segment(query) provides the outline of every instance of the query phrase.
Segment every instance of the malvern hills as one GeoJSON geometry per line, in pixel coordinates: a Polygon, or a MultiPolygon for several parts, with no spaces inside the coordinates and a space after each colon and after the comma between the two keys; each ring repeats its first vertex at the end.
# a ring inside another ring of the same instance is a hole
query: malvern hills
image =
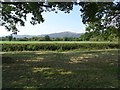
{"type": "Polygon", "coordinates": [[[52,38],[57,38],[70,37],[77,37],[75,38],[80,37],[81,34],[84,34],[82,33],[78,33],[67,31],[63,32],[55,33],[48,34],[34,35],[12,35],[17,38],[22,38],[27,37],[25,38],[38,37],[43,37],[47,35],[49,35],[51,39],[52,38]]]}

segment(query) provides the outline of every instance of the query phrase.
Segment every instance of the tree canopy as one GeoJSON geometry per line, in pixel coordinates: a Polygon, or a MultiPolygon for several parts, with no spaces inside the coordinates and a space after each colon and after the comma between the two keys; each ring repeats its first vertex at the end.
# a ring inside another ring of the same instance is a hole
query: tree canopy
{"type": "Polygon", "coordinates": [[[52,11],[56,13],[59,11],[57,10],[63,11],[66,13],[71,13],[69,12],[73,9],[73,5],[78,5],[82,8],[80,10],[82,14],[81,13],[82,21],[85,25],[86,23],[87,28],[86,29],[87,32],[91,32],[105,34],[109,32],[109,33],[113,33],[119,36],[118,30],[120,29],[120,2],[112,3],[114,2],[78,2],[80,3],[74,2],[49,2],[49,5],[47,6],[43,3],[45,2],[2,2],[2,10],[1,25],[6,27],[9,31],[11,30],[15,33],[19,32],[16,26],[17,25],[25,26],[25,22],[27,15],[27,14],[31,13],[32,15],[30,23],[34,25],[38,23],[40,23],[44,22],[45,19],[42,17],[42,13],[45,12],[50,12],[52,11]]]}
{"type": "Polygon", "coordinates": [[[70,11],[71,9],[72,11],[73,6],[72,2],[68,2],[64,3],[59,2],[53,3],[54,2],[49,3],[49,6],[44,5],[44,2],[3,2],[2,5],[2,16],[1,21],[2,21],[1,25],[6,27],[9,31],[12,30],[13,32],[17,32],[18,31],[16,27],[17,24],[23,26],[25,25],[25,21],[27,16],[27,14],[31,13],[32,15],[30,23],[34,25],[39,23],[40,24],[42,22],[44,22],[44,19],[41,14],[42,12],[53,11],[57,13],[57,7],[60,10],[66,12],[64,13],[69,13],[70,11]]]}
{"type": "Polygon", "coordinates": [[[118,30],[120,30],[120,2],[112,3],[114,2],[99,3],[101,2],[97,3],[98,2],[94,3],[81,3],[79,4],[83,7],[82,8],[80,11],[82,12],[82,16],[83,22],[87,26],[86,31],[90,32],[94,32],[94,36],[95,34],[99,35],[97,34],[101,35],[100,34],[109,36],[111,34],[117,34],[115,35],[119,36],[118,30]]]}

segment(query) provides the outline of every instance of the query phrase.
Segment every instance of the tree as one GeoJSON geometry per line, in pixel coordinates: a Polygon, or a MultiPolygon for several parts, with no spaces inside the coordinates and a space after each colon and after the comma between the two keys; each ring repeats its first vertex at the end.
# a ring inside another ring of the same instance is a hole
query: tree
{"type": "Polygon", "coordinates": [[[91,39],[93,35],[90,31],[90,33],[86,32],[86,33],[81,35],[80,38],[81,41],[89,41],[90,39],[90,37],[91,39]]]}
{"type": "Polygon", "coordinates": [[[41,14],[44,12],[51,11],[53,11],[57,13],[57,11],[56,7],[58,7],[59,10],[64,11],[66,12],[64,13],[69,13],[71,9],[72,11],[73,7],[73,3],[71,2],[65,2],[67,3],[61,2],[63,3],[57,2],[53,2],[49,3],[49,6],[44,5],[44,2],[18,2],[20,1],[16,2],[11,2],[8,0],[10,2],[2,2],[2,10],[1,25],[6,27],[9,32],[10,30],[15,33],[19,32],[18,31],[17,27],[15,26],[19,25],[24,26],[25,24],[26,19],[27,21],[27,14],[31,13],[32,15],[30,23],[33,25],[35,25],[39,23],[40,24],[42,22],[44,22],[44,20],[41,14]]]}
{"type": "Polygon", "coordinates": [[[45,37],[45,41],[50,41],[50,38],[47,34],[45,37]]]}
{"type": "Polygon", "coordinates": [[[80,3],[81,7],[82,7],[80,11],[82,12],[82,16],[81,14],[83,21],[83,23],[86,24],[87,28],[86,30],[89,32],[96,32],[94,33],[98,32],[103,34],[104,35],[106,31],[109,32],[110,32],[112,31],[108,28],[110,27],[114,27],[113,31],[115,35],[116,34],[118,37],[119,35],[118,30],[120,30],[120,2],[112,3],[114,2],[98,3],[99,2],[93,3],[94,2],[88,3],[82,2],[80,3]]]}
{"type": "Polygon", "coordinates": [[[13,30],[11,31],[16,32],[18,31],[16,27],[17,24],[21,24],[19,25],[23,26],[25,25],[24,22],[28,13],[32,13],[32,15],[30,23],[34,25],[38,23],[44,22],[44,20],[41,14],[43,13],[41,12],[52,11],[57,12],[59,10],[66,12],[64,13],[69,13],[71,12],[69,11],[73,9],[73,5],[78,5],[82,8],[80,10],[82,14],[81,13],[82,21],[85,25],[86,23],[87,28],[90,28],[86,30],[89,32],[99,32],[103,34],[108,28],[109,27],[113,26],[115,29],[114,35],[115,33],[118,36],[120,36],[118,32],[119,29],[120,31],[120,2],[112,3],[114,2],[78,2],[80,3],[72,2],[49,2],[49,5],[47,6],[42,2],[18,2],[14,3],[12,2],[3,2],[2,17],[2,22],[1,24],[5,26],[8,30],[13,30]],[[56,8],[57,6],[58,10],[56,8]]]}
{"type": "Polygon", "coordinates": [[[13,38],[12,33],[9,37],[8,35],[8,40],[11,41],[12,41],[13,38]]]}

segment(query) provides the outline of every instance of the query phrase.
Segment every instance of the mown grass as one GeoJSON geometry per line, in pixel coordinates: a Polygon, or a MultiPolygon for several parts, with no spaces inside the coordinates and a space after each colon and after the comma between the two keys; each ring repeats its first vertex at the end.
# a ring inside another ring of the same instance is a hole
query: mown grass
{"type": "Polygon", "coordinates": [[[35,44],[42,43],[119,43],[117,42],[102,41],[0,41],[0,44],[30,44],[37,43],[35,44]]]}
{"type": "Polygon", "coordinates": [[[69,51],[65,52],[49,51],[37,51],[27,52],[29,51],[23,52],[6,52],[2,54],[2,59],[3,57],[2,64],[3,77],[2,78],[3,88],[118,88],[118,64],[118,60],[117,56],[118,54],[117,50],[102,50],[100,51],[82,51],[84,52],[78,51],[69,51]]]}

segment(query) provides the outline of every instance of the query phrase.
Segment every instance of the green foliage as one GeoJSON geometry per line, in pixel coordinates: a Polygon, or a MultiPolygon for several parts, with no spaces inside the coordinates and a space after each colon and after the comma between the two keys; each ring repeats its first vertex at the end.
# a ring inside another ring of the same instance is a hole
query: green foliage
{"type": "Polygon", "coordinates": [[[43,38],[45,38],[45,41],[50,41],[50,37],[47,35],[43,38]]]}
{"type": "MultiPolygon", "coordinates": [[[[12,37],[11,41],[79,41],[81,39],[74,37],[70,37],[56,38],[51,38],[47,35],[44,37],[36,37],[38,36],[29,38],[26,37],[22,38],[18,38],[12,37]]],[[[0,41],[9,41],[9,36],[5,36],[7,37],[1,37],[0,41]]]]}
{"type": "MultiPolygon", "coordinates": [[[[44,37],[36,37],[26,38],[28,37],[20,38],[16,38],[14,37],[10,40],[13,41],[79,41],[79,38],[74,37],[70,37],[56,38],[51,38],[47,35],[44,37]]],[[[9,37],[7,35],[6,37],[2,37],[1,40],[2,41],[9,41],[9,37]]]]}
{"type": "Polygon", "coordinates": [[[82,16],[81,14],[84,25],[85,23],[87,27],[86,30],[86,31],[91,32],[96,35],[97,34],[99,35],[100,34],[104,36],[104,38],[108,38],[106,37],[110,36],[111,30],[112,32],[112,34],[116,34],[119,38],[118,32],[120,29],[120,22],[119,24],[120,18],[119,19],[120,15],[120,3],[119,1],[115,3],[111,2],[105,2],[107,3],[103,2],[105,3],[101,2],[102,3],[94,2],[82,2],[80,3],[81,7],[82,7],[80,11],[82,12],[82,16]],[[112,28],[112,29],[109,28],[113,27],[112,28]]]}
{"type": "Polygon", "coordinates": [[[68,37],[64,37],[64,41],[69,41],[69,38],[68,37]]]}
{"type": "Polygon", "coordinates": [[[11,35],[10,36],[2,37],[0,40],[3,41],[14,41],[16,39],[12,37],[14,36],[11,35]]]}
{"type": "Polygon", "coordinates": [[[37,43],[33,44],[35,43],[27,44],[28,43],[24,44],[2,44],[2,51],[32,51],[47,50],[54,50],[52,51],[59,50],[64,51],[69,50],[80,49],[81,50],[86,49],[90,49],[88,50],[93,49],[107,49],[118,48],[118,44],[116,43],[37,43]]]}
{"type": "Polygon", "coordinates": [[[94,31],[90,29],[91,30],[88,29],[89,27],[86,29],[89,31],[80,36],[80,40],[83,41],[118,41],[118,37],[119,39],[118,34],[117,28],[116,30],[114,27],[109,27],[105,29],[107,30],[103,31],[97,30],[94,31]]]}
{"type": "Polygon", "coordinates": [[[25,22],[27,19],[27,14],[32,14],[32,16],[30,22],[32,25],[41,24],[39,23],[44,22],[44,18],[42,17],[42,13],[45,12],[53,11],[57,12],[57,10],[65,11],[63,12],[67,13],[71,12],[69,11],[73,9],[73,2],[62,2],[64,3],[58,2],[53,2],[49,3],[49,6],[44,5],[44,2],[27,2],[29,1],[23,2],[19,2],[19,1],[14,2],[8,1],[10,2],[2,2],[2,18],[1,18],[2,20],[1,25],[6,27],[7,30],[16,33],[18,32],[18,30],[16,26],[18,25],[16,24],[23,26],[25,26],[25,22]],[[57,6],[57,9],[56,8],[57,6]]]}

